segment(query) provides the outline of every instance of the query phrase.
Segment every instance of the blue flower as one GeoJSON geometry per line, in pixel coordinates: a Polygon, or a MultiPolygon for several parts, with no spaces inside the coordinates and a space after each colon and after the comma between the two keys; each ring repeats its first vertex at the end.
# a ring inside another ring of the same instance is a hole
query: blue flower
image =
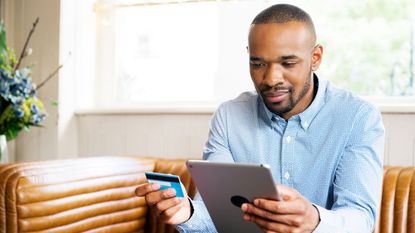
{"type": "Polygon", "coordinates": [[[10,89],[9,85],[5,82],[0,82],[0,94],[4,99],[8,100],[8,96],[10,91],[10,89]]]}
{"type": "Polygon", "coordinates": [[[23,98],[23,92],[21,90],[20,86],[17,84],[13,85],[11,85],[10,88],[10,94],[13,96],[20,96],[18,97],[22,96],[23,98]]]}
{"type": "Polygon", "coordinates": [[[15,106],[19,106],[23,103],[24,99],[23,97],[19,96],[15,96],[11,95],[10,97],[9,95],[9,99],[11,103],[15,106]]]}
{"type": "Polygon", "coordinates": [[[15,102],[13,103],[16,105],[22,105],[24,101],[24,99],[22,98],[16,98],[15,102]]]}
{"type": "Polygon", "coordinates": [[[4,99],[8,100],[8,96],[10,91],[10,85],[8,80],[8,76],[7,72],[2,69],[0,69],[0,94],[4,99]]]}
{"type": "Polygon", "coordinates": [[[31,112],[35,114],[38,114],[39,112],[39,110],[36,104],[35,103],[31,103],[30,106],[31,112]]]}
{"type": "Polygon", "coordinates": [[[20,108],[18,108],[14,110],[15,113],[18,118],[23,118],[24,116],[24,111],[20,108]]]}
{"type": "Polygon", "coordinates": [[[37,125],[42,121],[42,117],[39,115],[35,114],[30,117],[30,122],[35,125],[37,125]]]}

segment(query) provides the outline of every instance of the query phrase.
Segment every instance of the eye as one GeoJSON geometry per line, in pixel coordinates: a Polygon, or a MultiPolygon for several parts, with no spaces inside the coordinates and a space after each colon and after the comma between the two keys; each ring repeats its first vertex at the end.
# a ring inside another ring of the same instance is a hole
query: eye
{"type": "Polygon", "coordinates": [[[297,64],[294,62],[283,62],[282,65],[287,68],[291,68],[295,66],[297,64]]]}
{"type": "Polygon", "coordinates": [[[266,66],[266,64],[265,63],[255,62],[251,61],[250,64],[253,68],[261,68],[266,66]]]}

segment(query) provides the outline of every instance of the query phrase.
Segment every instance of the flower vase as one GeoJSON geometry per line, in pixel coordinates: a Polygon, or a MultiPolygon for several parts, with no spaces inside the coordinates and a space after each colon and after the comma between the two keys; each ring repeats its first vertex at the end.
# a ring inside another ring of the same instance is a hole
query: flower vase
{"type": "Polygon", "coordinates": [[[0,135],[0,164],[3,164],[8,163],[8,152],[6,136],[4,135],[0,135]]]}

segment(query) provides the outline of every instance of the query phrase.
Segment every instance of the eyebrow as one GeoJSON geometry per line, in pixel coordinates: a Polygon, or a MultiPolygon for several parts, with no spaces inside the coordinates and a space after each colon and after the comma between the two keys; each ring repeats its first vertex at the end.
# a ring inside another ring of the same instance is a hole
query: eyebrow
{"type": "MultiPolygon", "coordinates": [[[[282,61],[290,60],[299,59],[299,57],[295,55],[286,55],[284,56],[279,57],[275,60],[282,61]]],[[[250,57],[250,61],[264,61],[265,59],[261,57],[251,56],[250,57]]]]}
{"type": "Polygon", "coordinates": [[[289,60],[298,59],[299,57],[295,55],[289,55],[285,56],[282,56],[278,59],[284,61],[285,60],[289,60]]]}
{"type": "Polygon", "coordinates": [[[263,61],[264,59],[260,57],[250,56],[250,60],[253,61],[263,61]]]}

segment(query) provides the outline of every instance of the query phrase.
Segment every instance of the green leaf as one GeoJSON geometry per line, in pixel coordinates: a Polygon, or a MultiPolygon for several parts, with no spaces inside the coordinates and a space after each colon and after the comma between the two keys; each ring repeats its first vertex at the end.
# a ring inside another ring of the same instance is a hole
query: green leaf
{"type": "Polygon", "coordinates": [[[57,107],[59,104],[59,102],[55,100],[51,102],[51,105],[55,107],[57,107]]]}
{"type": "Polygon", "coordinates": [[[12,140],[16,138],[19,132],[20,131],[13,129],[11,129],[6,132],[6,137],[7,141],[8,141],[12,140]]]}
{"type": "MultiPolygon", "coordinates": [[[[0,22],[0,53],[3,54],[7,52],[6,35],[5,27],[3,22],[0,22]]],[[[0,61],[1,63],[3,62],[1,61],[0,61]]]]}

